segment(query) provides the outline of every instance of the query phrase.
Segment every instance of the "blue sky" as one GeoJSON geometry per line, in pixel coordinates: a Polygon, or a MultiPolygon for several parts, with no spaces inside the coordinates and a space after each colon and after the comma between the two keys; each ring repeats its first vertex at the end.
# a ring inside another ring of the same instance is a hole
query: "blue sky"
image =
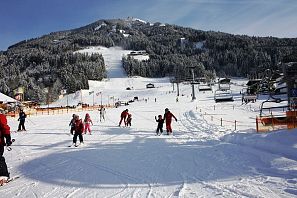
{"type": "Polygon", "coordinates": [[[242,34],[260,36],[293,37],[297,37],[297,0],[0,0],[0,50],[6,50],[8,46],[23,40],[38,37],[51,32],[76,28],[86,25],[101,19],[108,19],[133,17],[152,22],[159,22],[173,24],[203,30],[211,30],[225,32],[235,34],[242,34]]]}

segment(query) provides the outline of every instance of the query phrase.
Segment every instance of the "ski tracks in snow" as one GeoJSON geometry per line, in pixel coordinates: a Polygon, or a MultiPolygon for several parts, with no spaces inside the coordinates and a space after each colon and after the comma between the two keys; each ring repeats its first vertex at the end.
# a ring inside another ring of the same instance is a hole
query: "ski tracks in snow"
{"type": "Polygon", "coordinates": [[[184,113],[182,115],[183,118],[179,121],[179,132],[183,134],[183,135],[187,135],[190,138],[192,138],[196,140],[202,140],[206,141],[207,140],[218,140],[218,129],[213,125],[208,124],[202,117],[197,117],[197,113],[196,115],[192,110],[184,113]]]}

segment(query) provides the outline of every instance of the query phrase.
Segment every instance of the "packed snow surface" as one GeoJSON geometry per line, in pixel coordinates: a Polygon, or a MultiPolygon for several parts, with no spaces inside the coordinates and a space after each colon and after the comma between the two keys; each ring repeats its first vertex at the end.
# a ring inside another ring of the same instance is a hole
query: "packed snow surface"
{"type": "MultiPolygon", "coordinates": [[[[86,113],[90,114],[93,121],[92,135],[84,134],[84,146],[74,147],[68,147],[72,142],[72,137],[69,132],[69,123],[73,112],[65,114],[30,116],[26,121],[27,132],[14,132],[17,128],[18,123],[17,118],[9,118],[9,124],[12,130],[12,137],[16,139],[10,150],[4,153],[8,167],[12,177],[19,176],[16,180],[0,188],[0,197],[40,197],[44,198],[61,197],[69,198],[104,197],[237,197],[297,197],[297,130],[285,130],[266,133],[255,133],[255,118],[259,114],[260,98],[257,102],[242,105],[240,91],[246,83],[246,79],[232,79],[231,88],[234,94],[234,102],[214,103],[214,93],[210,91],[200,92],[196,89],[196,100],[192,101],[190,85],[180,84],[180,95],[177,99],[177,87],[172,85],[167,78],[157,78],[127,77],[121,67],[121,56],[130,52],[117,48],[92,47],[79,53],[102,53],[108,69],[108,78],[100,82],[90,81],[90,90],[83,90],[81,96],[69,95],[55,102],[55,105],[66,106],[66,97],[69,103],[76,104],[81,101],[91,104],[110,104],[118,100],[128,101],[137,96],[139,100],[117,108],[107,108],[105,121],[99,122],[99,111],[81,111],[76,113],[83,118],[86,113]],[[177,122],[172,122],[173,135],[167,136],[165,131],[160,137],[155,135],[157,124],[154,117],[163,114],[166,107],[177,117],[177,122]],[[127,108],[132,115],[132,127],[119,127],[120,113],[127,108]],[[156,88],[149,89],[145,88],[147,83],[153,83],[156,88]],[[132,89],[126,91],[127,86],[132,89]],[[235,119],[237,126],[235,131],[235,119]]],[[[218,87],[214,85],[213,90],[218,87]]]]}

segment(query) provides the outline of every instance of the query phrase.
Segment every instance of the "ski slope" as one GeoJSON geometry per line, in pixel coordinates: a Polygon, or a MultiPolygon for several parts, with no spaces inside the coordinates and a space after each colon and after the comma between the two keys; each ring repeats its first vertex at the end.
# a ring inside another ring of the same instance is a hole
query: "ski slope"
{"type": "MultiPolygon", "coordinates": [[[[89,113],[94,123],[92,127],[92,135],[84,135],[84,145],[79,147],[68,147],[72,142],[72,137],[69,133],[69,124],[72,114],[33,116],[29,117],[26,122],[28,132],[12,132],[12,137],[16,139],[12,147],[12,151],[5,151],[5,156],[11,176],[20,176],[20,178],[0,188],[0,197],[36,197],[40,198],[65,197],[85,198],[90,197],[150,197],[154,198],[165,197],[297,197],[297,130],[271,132],[259,134],[255,132],[255,118],[259,111],[260,101],[242,106],[239,92],[246,80],[234,79],[235,84],[230,87],[234,93],[235,102],[215,103],[211,92],[197,92],[195,101],[191,100],[191,85],[180,85],[180,96],[176,103],[176,85],[174,89],[167,78],[154,79],[138,77],[128,78],[124,76],[120,61],[121,55],[127,52],[118,48],[110,48],[95,47],[87,53],[102,53],[111,70],[107,79],[100,82],[90,81],[90,90],[85,90],[82,96],[83,101],[100,104],[101,98],[87,93],[91,91],[102,93],[102,103],[107,104],[111,96],[121,100],[130,100],[137,96],[140,100],[118,108],[108,108],[105,122],[99,122],[99,111],[78,112],[79,117],[84,117],[85,113],[89,113]],[[173,131],[173,136],[162,135],[154,136],[157,125],[153,117],[160,114],[164,115],[164,108],[169,108],[179,121],[172,123],[173,131]],[[132,126],[128,128],[117,126],[120,119],[120,113],[127,108],[132,115],[132,126]],[[146,89],[146,83],[154,83],[156,88],[152,89],[146,89]],[[238,122],[236,131],[233,124],[234,119],[238,122]],[[224,120],[223,126],[220,125],[220,117],[224,120]],[[126,87],[134,88],[126,91],[126,87]]],[[[9,118],[9,124],[13,131],[17,129],[18,122],[16,118],[9,118]]],[[[61,106],[66,104],[65,97],[54,103],[61,106]]],[[[79,101],[72,95],[67,99],[74,104],[79,101]]]]}

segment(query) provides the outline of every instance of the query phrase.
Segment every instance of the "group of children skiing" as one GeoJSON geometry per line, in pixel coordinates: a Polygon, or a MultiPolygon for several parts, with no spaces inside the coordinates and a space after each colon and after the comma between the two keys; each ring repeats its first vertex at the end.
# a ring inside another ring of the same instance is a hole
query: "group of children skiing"
{"type": "MultiPolygon", "coordinates": [[[[8,125],[7,126],[7,121],[6,117],[3,112],[0,111],[0,186],[9,181],[9,175],[3,154],[4,150],[4,146],[10,146],[12,143],[10,135],[10,129],[8,125]]],[[[89,133],[91,136],[91,125],[93,125],[93,121],[88,113],[86,113],[85,117],[82,121],[78,115],[74,114],[73,113],[72,118],[69,124],[70,128],[70,132],[73,136],[73,146],[77,146],[77,138],[79,138],[80,144],[84,144],[83,138],[83,134],[89,133]]],[[[165,121],[166,126],[167,134],[168,135],[172,134],[172,130],[171,126],[172,118],[174,118],[176,122],[177,119],[166,107],[164,116],[158,114],[158,119],[155,115],[155,119],[158,124],[156,132],[157,135],[161,135],[163,132],[163,126],[165,121]]],[[[120,121],[118,126],[122,126],[121,125],[123,121],[126,127],[131,126],[132,115],[127,108],[120,114],[120,121]]],[[[21,109],[19,119],[20,123],[17,131],[26,130],[24,126],[26,115],[21,109]]],[[[105,120],[105,109],[103,106],[99,109],[100,113],[100,122],[105,120]]]]}
{"type": "Polygon", "coordinates": [[[78,115],[74,114],[73,113],[72,118],[69,124],[70,128],[70,132],[73,136],[73,145],[75,146],[79,146],[75,143],[77,142],[77,137],[79,137],[80,144],[83,144],[83,134],[85,134],[88,132],[91,136],[91,124],[93,125],[92,119],[91,119],[89,114],[87,112],[84,119],[85,120],[80,119],[78,115]]]}
{"type": "MultiPolygon", "coordinates": [[[[79,138],[80,144],[83,144],[83,134],[87,134],[87,131],[91,136],[91,125],[93,125],[92,119],[91,119],[89,114],[87,112],[84,119],[85,120],[80,119],[78,115],[74,114],[73,113],[72,118],[69,124],[69,126],[71,126],[70,132],[73,136],[73,145],[75,146],[79,146],[75,143],[77,142],[77,137],[79,138]]],[[[176,119],[174,120],[177,121],[177,118],[170,112],[168,108],[167,109],[166,107],[164,116],[162,118],[162,115],[158,115],[158,119],[155,115],[155,119],[158,124],[157,127],[156,131],[156,135],[161,135],[163,132],[163,127],[165,121],[167,134],[168,135],[172,134],[172,129],[171,125],[172,119],[176,119]]],[[[120,120],[118,126],[121,126],[122,122],[124,122],[124,125],[127,127],[131,126],[132,119],[132,115],[127,108],[121,113],[120,118],[120,120]]],[[[105,111],[104,107],[99,108],[100,114],[100,122],[104,119],[105,121],[105,111]]]]}

